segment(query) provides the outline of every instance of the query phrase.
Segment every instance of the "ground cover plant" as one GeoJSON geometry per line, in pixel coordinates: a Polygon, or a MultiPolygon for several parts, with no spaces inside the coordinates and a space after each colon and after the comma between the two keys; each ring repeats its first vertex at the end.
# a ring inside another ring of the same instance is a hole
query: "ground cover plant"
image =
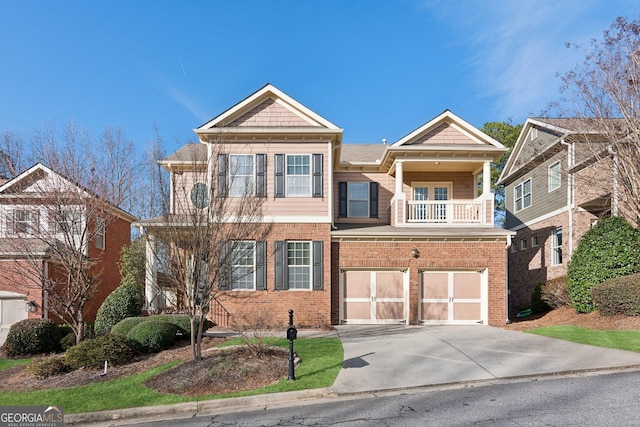
{"type": "MultiPolygon", "coordinates": [[[[190,360],[190,347],[183,342],[181,347],[146,356],[147,358],[131,364],[115,367],[104,377],[100,377],[98,371],[86,369],[40,380],[33,377],[25,367],[19,366],[0,371],[0,401],[5,405],[39,405],[45,402],[65,406],[65,413],[74,413],[143,406],[159,405],[234,396],[298,390],[331,386],[342,366],[343,352],[340,341],[336,338],[304,338],[296,340],[295,349],[301,360],[296,369],[296,381],[286,381],[287,356],[286,351],[281,352],[280,358],[273,361],[259,363],[263,371],[275,370],[275,364],[286,369],[284,377],[244,391],[235,384],[224,392],[210,393],[207,387],[216,383],[216,368],[203,364],[199,365],[211,376],[204,375],[199,392],[194,394],[194,390],[178,389],[171,393],[154,384],[154,380],[162,385],[179,383],[186,374],[179,369],[172,369],[180,364],[193,365],[190,360]]],[[[219,350],[211,350],[211,357],[229,365],[239,365],[236,360],[225,361],[225,356],[220,357],[219,350]]],[[[210,349],[220,344],[223,339],[207,339],[205,355],[209,357],[210,349]]],[[[276,339],[270,344],[285,349],[289,344],[285,339],[276,339]]],[[[252,376],[235,375],[238,381],[252,376]]],[[[227,345],[239,343],[231,341],[227,345]]]]}

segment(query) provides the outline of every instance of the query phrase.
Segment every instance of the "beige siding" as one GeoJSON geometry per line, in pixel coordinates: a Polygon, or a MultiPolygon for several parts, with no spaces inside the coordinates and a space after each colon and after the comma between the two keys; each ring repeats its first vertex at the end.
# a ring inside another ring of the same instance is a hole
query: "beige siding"
{"type": "Polygon", "coordinates": [[[443,123],[434,129],[417,139],[411,145],[420,144],[471,144],[476,143],[468,137],[447,123],[443,123]]]}
{"type": "Polygon", "coordinates": [[[259,127],[276,126],[280,127],[293,126],[312,126],[309,122],[285,107],[273,99],[268,99],[236,119],[225,127],[259,127]]]}
{"type": "Polygon", "coordinates": [[[385,173],[366,173],[349,171],[351,172],[336,172],[334,175],[333,192],[334,196],[334,221],[337,223],[363,223],[390,224],[390,202],[395,190],[395,178],[385,173]],[[338,188],[339,182],[379,182],[379,200],[378,204],[379,218],[339,218],[339,206],[338,201],[339,195],[338,188]]]}

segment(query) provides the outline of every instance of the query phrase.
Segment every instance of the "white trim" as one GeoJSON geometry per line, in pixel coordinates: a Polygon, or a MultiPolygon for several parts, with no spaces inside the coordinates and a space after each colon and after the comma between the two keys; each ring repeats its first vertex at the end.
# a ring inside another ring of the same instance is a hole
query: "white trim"
{"type": "Polygon", "coordinates": [[[283,177],[284,181],[284,198],[312,198],[313,194],[313,155],[304,153],[296,153],[294,154],[285,154],[284,165],[283,177]],[[308,165],[309,171],[308,175],[291,174],[292,177],[308,177],[308,194],[302,195],[288,195],[288,180],[289,176],[288,169],[288,161],[290,157],[306,157],[308,160],[308,165]]]}
{"type": "Polygon", "coordinates": [[[558,161],[554,162],[548,166],[547,170],[548,180],[548,193],[550,193],[561,188],[562,184],[561,173],[561,160],[556,160],[558,161]],[[558,183],[556,187],[555,188],[551,188],[552,184],[552,167],[555,167],[556,165],[558,166],[557,177],[558,183]]]}
{"type": "Polygon", "coordinates": [[[533,205],[533,195],[532,197],[533,189],[533,185],[532,176],[524,179],[518,184],[513,187],[513,204],[514,212],[519,213],[533,205]],[[529,193],[528,193],[530,201],[528,206],[524,206],[525,193],[524,192],[524,184],[529,180],[529,193]],[[521,198],[520,196],[521,204],[521,208],[517,210],[517,205],[516,205],[518,198],[516,195],[516,189],[521,186],[521,198]]]}

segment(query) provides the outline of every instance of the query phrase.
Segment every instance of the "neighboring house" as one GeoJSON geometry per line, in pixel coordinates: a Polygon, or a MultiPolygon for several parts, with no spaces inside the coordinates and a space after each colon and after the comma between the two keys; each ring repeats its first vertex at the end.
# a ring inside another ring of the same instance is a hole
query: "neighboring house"
{"type": "MultiPolygon", "coordinates": [[[[122,248],[130,243],[130,225],[136,218],[112,205],[103,224],[93,224],[100,228],[92,242],[82,241],[81,231],[89,229],[81,225],[85,219],[80,208],[76,205],[51,207],[52,202],[57,204],[65,197],[58,189],[82,192],[91,198],[82,188],[41,164],[37,164],[15,178],[5,181],[0,188],[0,345],[4,341],[11,325],[26,318],[54,318],[48,307],[48,301],[41,282],[43,276],[33,269],[35,265],[40,265],[43,273],[52,277],[57,267],[51,261],[49,244],[53,241],[52,236],[58,236],[62,239],[73,233],[62,233],[61,229],[78,228],[77,243],[88,257],[96,262],[91,271],[99,276],[99,284],[95,294],[87,305],[84,315],[87,322],[93,322],[99,307],[104,300],[120,283],[118,262],[122,248]],[[58,219],[53,218],[53,211],[69,213],[58,219]],[[56,197],[49,195],[58,192],[56,197]]],[[[78,198],[74,196],[67,199],[77,202],[78,198]]]]}
{"type": "Polygon", "coordinates": [[[536,285],[550,280],[566,277],[568,262],[585,232],[599,219],[617,211],[618,198],[614,189],[614,163],[606,156],[595,156],[605,149],[600,133],[590,128],[590,121],[578,119],[530,118],[525,123],[498,182],[505,186],[506,228],[515,232],[508,257],[510,311],[512,315],[529,305],[536,285]]]}
{"type": "MultiPolygon", "coordinates": [[[[265,194],[264,219],[273,225],[265,245],[267,256],[262,262],[254,254],[248,265],[260,274],[248,275],[215,297],[231,315],[240,310],[267,310],[281,323],[286,323],[288,310],[293,308],[298,325],[317,326],[331,324],[505,324],[507,318],[506,271],[505,253],[511,232],[493,226],[494,199],[490,189],[490,164],[506,151],[505,147],[447,110],[393,144],[342,144],[343,130],[270,85],[266,86],[195,130],[201,144],[188,144],[160,163],[172,175],[188,176],[195,157],[204,166],[218,160],[207,158],[212,143],[229,143],[228,156],[251,154],[246,161],[257,166],[250,179],[265,194]]],[[[159,308],[156,264],[148,261],[147,298],[150,308],[159,308]]],[[[153,242],[153,236],[163,234],[161,217],[135,223],[153,242]]],[[[173,200],[188,197],[189,191],[173,190],[173,200]]]]}

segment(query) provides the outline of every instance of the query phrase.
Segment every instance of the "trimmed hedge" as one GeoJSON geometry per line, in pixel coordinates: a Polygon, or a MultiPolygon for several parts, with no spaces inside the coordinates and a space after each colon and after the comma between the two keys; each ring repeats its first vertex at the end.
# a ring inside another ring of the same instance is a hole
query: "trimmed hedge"
{"type": "Polygon", "coordinates": [[[6,339],[4,346],[5,353],[10,357],[48,353],[58,352],[61,348],[59,343],[61,330],[52,320],[41,319],[26,319],[18,322],[11,326],[6,339]]]}
{"type": "Polygon", "coordinates": [[[640,273],[632,275],[614,278],[601,283],[593,287],[592,294],[595,307],[604,315],[615,315],[636,316],[640,315],[640,273]]]}
{"type": "Polygon", "coordinates": [[[115,325],[111,329],[111,334],[114,334],[122,336],[127,336],[130,331],[136,326],[141,323],[149,319],[149,317],[138,316],[140,317],[132,317],[126,318],[120,321],[115,325]]]}
{"type": "Polygon", "coordinates": [[[86,340],[75,346],[68,349],[65,355],[65,363],[72,369],[88,368],[99,369],[103,367],[106,360],[112,366],[127,364],[132,358],[141,352],[136,343],[123,336],[111,334],[86,340]]]}
{"type": "Polygon", "coordinates": [[[572,304],[576,311],[586,313],[595,310],[591,291],[594,286],[608,279],[632,274],[640,271],[640,233],[622,218],[618,217],[603,218],[584,235],[568,266],[568,289],[572,304]]]}
{"type": "Polygon", "coordinates": [[[144,305],[144,299],[140,285],[133,278],[124,278],[122,284],[111,293],[107,297],[99,308],[94,326],[96,335],[101,335],[109,333],[113,326],[125,318],[139,316],[144,305]]]}
{"type": "Polygon", "coordinates": [[[72,370],[66,361],[65,356],[53,356],[49,357],[36,358],[26,367],[36,378],[41,379],[69,372],[72,370]]]}
{"type": "Polygon", "coordinates": [[[131,329],[127,335],[127,338],[138,343],[146,352],[158,352],[174,343],[178,329],[177,325],[152,317],[147,320],[138,324],[131,329]]]}
{"type": "MultiPolygon", "coordinates": [[[[189,315],[185,314],[160,314],[149,317],[152,318],[156,318],[173,324],[178,327],[178,333],[188,338],[191,334],[191,327],[190,322],[189,315]]],[[[203,326],[205,331],[214,325],[213,323],[207,319],[206,319],[203,326]]],[[[199,321],[199,316],[197,316],[194,320],[196,328],[199,321]]]]}

